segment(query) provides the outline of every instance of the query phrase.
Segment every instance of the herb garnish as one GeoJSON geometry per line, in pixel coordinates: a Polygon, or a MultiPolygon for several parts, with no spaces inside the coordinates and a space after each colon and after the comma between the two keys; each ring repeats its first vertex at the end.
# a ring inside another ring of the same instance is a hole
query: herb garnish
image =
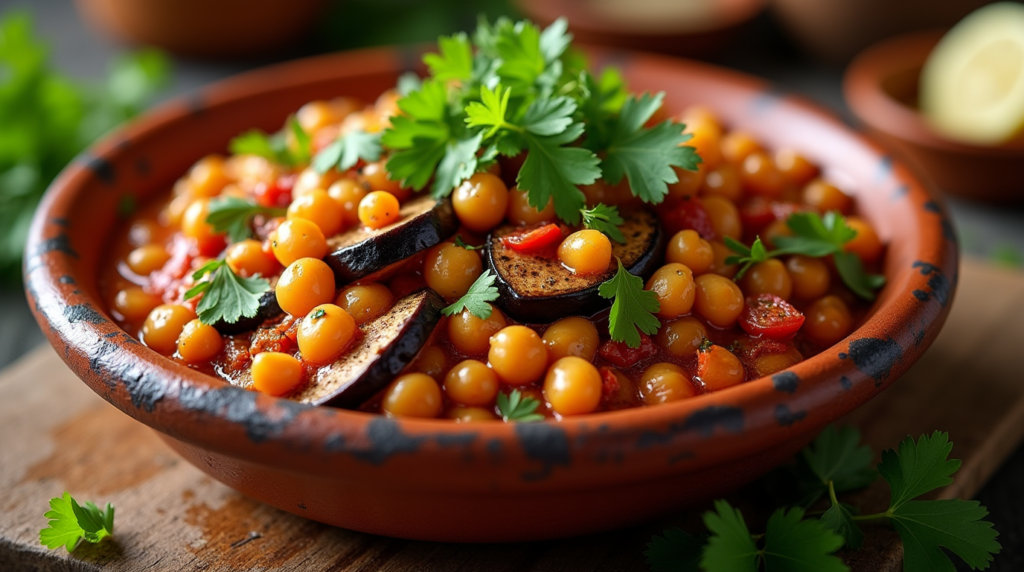
{"type": "Polygon", "coordinates": [[[472,251],[484,249],[486,245],[473,246],[465,242],[461,237],[461,235],[456,235],[454,241],[455,245],[464,249],[472,251]]]}
{"type": "Polygon", "coordinates": [[[585,199],[578,186],[592,183],[603,175],[613,184],[627,178],[635,195],[650,203],[660,203],[667,192],[667,184],[678,181],[673,167],[696,169],[699,160],[692,148],[680,146],[688,139],[682,124],[666,121],[652,127],[643,126],[662,105],[663,94],[629,96],[619,73],[606,71],[596,80],[586,69],[582,56],[568,49],[571,38],[563,18],[542,31],[527,20],[516,23],[502,17],[492,25],[481,20],[472,40],[464,33],[438,39],[439,52],[423,57],[432,75],[397,101],[402,114],[394,118],[380,141],[392,151],[386,167],[394,178],[419,191],[433,178],[432,193],[438,197],[446,196],[463,180],[491,163],[499,155],[513,157],[525,151],[529,152],[518,174],[517,187],[527,192],[529,204],[541,210],[552,198],[558,217],[571,224],[578,224],[585,199]]]}
{"type": "Polygon", "coordinates": [[[653,314],[659,310],[660,306],[655,293],[644,289],[644,284],[641,278],[630,273],[623,266],[621,260],[618,260],[618,270],[613,277],[599,286],[599,295],[605,298],[614,298],[609,317],[609,332],[613,341],[624,342],[631,348],[638,348],[642,342],[638,330],[650,335],[656,334],[661,323],[653,314]]]}
{"type": "Polygon", "coordinates": [[[947,434],[936,431],[932,435],[903,439],[897,450],[884,451],[876,472],[871,466],[871,450],[861,445],[859,432],[852,428],[828,428],[799,456],[799,464],[786,475],[788,482],[798,482],[803,505],[809,506],[827,494],[829,508],[817,519],[804,520],[804,507],[780,508],[769,519],[764,535],[751,535],[741,513],[722,500],[716,501],[714,510],[704,514],[704,521],[711,534],[709,538],[694,537],[677,528],[654,537],[645,552],[652,571],[685,570],[719,572],[738,570],[775,570],[800,569],[843,572],[849,570],[838,558],[829,555],[843,545],[858,549],[863,542],[862,524],[890,524],[900,536],[904,546],[903,571],[908,572],[953,571],[955,567],[942,548],[959,556],[973,569],[986,569],[1001,548],[991,523],[983,520],[989,512],[976,501],[952,499],[919,501],[915,498],[952,482],[951,475],[960,467],[960,461],[947,459],[952,447],[947,434]],[[859,515],[853,507],[839,501],[836,493],[866,487],[880,474],[891,488],[889,509],[877,514],[859,515]]]}
{"type": "Polygon", "coordinates": [[[339,171],[346,171],[356,165],[360,159],[369,162],[379,160],[382,150],[380,142],[382,136],[378,133],[369,133],[359,130],[354,130],[342,136],[316,154],[312,161],[311,165],[317,173],[323,174],[333,168],[339,171]]]}
{"type": "Polygon", "coordinates": [[[104,538],[113,534],[114,508],[109,502],[102,510],[92,502],[86,502],[84,506],[80,505],[66,490],[62,496],[51,499],[48,503],[51,509],[43,515],[49,519],[48,526],[39,532],[40,543],[50,549],[55,549],[63,545],[71,553],[83,540],[90,543],[98,543],[104,538]]]}
{"type": "Polygon", "coordinates": [[[231,242],[238,242],[248,238],[252,235],[251,222],[256,215],[282,216],[286,213],[285,209],[265,207],[254,202],[236,197],[226,196],[212,199],[209,204],[209,208],[206,222],[213,226],[215,232],[226,232],[231,242]]]}
{"type": "Polygon", "coordinates": [[[605,234],[611,239],[621,244],[625,244],[625,238],[619,227],[625,222],[620,215],[617,207],[599,204],[590,209],[582,209],[581,212],[584,226],[590,229],[597,230],[605,234]]]}
{"type": "Polygon", "coordinates": [[[249,278],[237,276],[223,260],[212,260],[197,270],[192,277],[197,283],[185,293],[184,299],[189,300],[202,293],[203,297],[197,307],[197,314],[202,323],[209,325],[222,321],[229,324],[236,323],[239,319],[253,317],[259,312],[261,296],[270,290],[270,283],[257,275],[249,278]],[[203,280],[208,274],[212,274],[208,280],[203,280]]]}
{"type": "Polygon", "coordinates": [[[480,319],[488,319],[493,311],[490,302],[498,299],[499,295],[498,289],[494,285],[496,277],[488,268],[476,280],[470,287],[466,294],[450,305],[443,309],[443,314],[449,316],[459,313],[464,309],[468,310],[472,315],[480,319]]]}
{"type": "Polygon", "coordinates": [[[513,389],[509,394],[499,393],[496,400],[499,412],[505,422],[515,421],[520,422],[531,422],[543,420],[544,416],[536,412],[539,405],[539,401],[530,396],[524,397],[519,389],[513,389]]]}
{"type": "Polygon", "coordinates": [[[295,142],[294,146],[289,145],[287,133],[283,130],[273,134],[268,134],[260,130],[255,129],[247,131],[232,139],[229,144],[229,149],[233,154],[246,155],[256,155],[285,166],[293,167],[308,163],[312,154],[312,145],[310,136],[305,131],[294,116],[290,116],[287,122],[287,127],[295,142]]]}

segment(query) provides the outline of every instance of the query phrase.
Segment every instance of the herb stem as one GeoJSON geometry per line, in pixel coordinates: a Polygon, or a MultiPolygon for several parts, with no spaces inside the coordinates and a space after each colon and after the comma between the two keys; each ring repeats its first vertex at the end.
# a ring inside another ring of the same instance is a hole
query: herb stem
{"type": "Polygon", "coordinates": [[[867,515],[853,515],[852,519],[856,521],[868,523],[877,523],[886,522],[891,517],[891,513],[888,511],[867,515]]]}

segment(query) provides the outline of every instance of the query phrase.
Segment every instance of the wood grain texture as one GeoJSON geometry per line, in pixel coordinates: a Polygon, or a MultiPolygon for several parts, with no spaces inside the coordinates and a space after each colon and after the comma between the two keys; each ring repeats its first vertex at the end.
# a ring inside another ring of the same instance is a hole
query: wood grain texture
{"type": "MultiPolygon", "coordinates": [[[[642,553],[650,535],[669,525],[694,526],[698,521],[698,510],[639,527],[595,536],[558,541],[495,545],[441,544],[390,539],[324,526],[249,500],[209,478],[171,453],[153,432],[109,406],[78,381],[48,347],[30,354],[0,377],[0,543],[0,570],[136,571],[149,570],[340,570],[346,572],[557,571],[646,571],[642,553]],[[81,547],[73,554],[46,550],[37,543],[47,501],[66,489],[79,498],[117,505],[116,535],[111,541],[81,547]]],[[[842,421],[858,425],[875,451],[895,445],[900,438],[941,429],[949,432],[955,445],[953,455],[965,461],[954,484],[938,492],[938,497],[972,497],[1019,442],[1024,432],[1024,384],[1017,373],[1024,330],[1024,275],[1001,271],[969,261],[964,264],[957,300],[944,331],[926,355],[898,384],[842,421]]],[[[902,553],[897,535],[884,528],[869,529],[865,550],[843,556],[855,571],[899,571],[902,553]]],[[[756,528],[768,509],[757,487],[749,487],[732,498],[756,528]]],[[[887,503],[888,489],[881,481],[852,500],[868,509],[887,503]]]]}

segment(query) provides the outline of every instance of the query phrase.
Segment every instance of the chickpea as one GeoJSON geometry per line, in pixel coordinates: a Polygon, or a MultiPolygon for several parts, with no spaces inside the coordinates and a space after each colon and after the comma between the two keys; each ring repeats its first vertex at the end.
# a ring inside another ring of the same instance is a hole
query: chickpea
{"type": "Polygon", "coordinates": [[[328,253],[328,246],[323,233],[316,224],[306,219],[298,218],[284,221],[271,236],[272,252],[281,265],[287,266],[300,259],[307,258],[321,259],[328,253]]]}
{"type": "Polygon", "coordinates": [[[841,340],[849,334],[852,329],[853,321],[849,308],[841,298],[833,295],[829,295],[821,298],[812,303],[805,313],[806,318],[802,328],[809,337],[820,344],[830,346],[841,340]]]}
{"type": "Polygon", "coordinates": [[[711,269],[714,261],[714,252],[710,243],[704,239],[695,230],[687,229],[678,232],[670,239],[666,251],[666,261],[670,263],[677,263],[687,266],[694,275],[700,275],[711,269]]]}
{"type": "Polygon", "coordinates": [[[853,205],[853,199],[834,186],[820,179],[816,179],[807,184],[804,188],[802,194],[802,199],[805,204],[809,205],[822,212],[835,211],[845,214],[851,210],[853,205]]]}
{"type": "Polygon", "coordinates": [[[646,289],[656,293],[660,307],[656,316],[665,319],[673,319],[689,313],[693,305],[695,294],[695,288],[693,274],[688,267],[677,263],[670,263],[656,270],[647,282],[646,289]]]}
{"type": "Polygon", "coordinates": [[[441,391],[436,381],[428,375],[417,373],[411,373],[402,375],[395,379],[387,389],[381,405],[382,409],[389,417],[408,417],[431,418],[437,417],[440,413],[442,408],[442,398],[441,391]]]}
{"type": "Polygon", "coordinates": [[[745,371],[741,362],[732,352],[720,346],[714,345],[707,350],[700,352],[698,359],[698,377],[706,390],[711,391],[716,391],[739,384],[745,380],[745,371]]]}
{"type": "Polygon", "coordinates": [[[770,157],[761,152],[756,152],[747,156],[743,161],[741,169],[741,179],[745,187],[755,194],[771,198],[780,198],[784,189],[785,181],[770,157]]]}
{"type": "Polygon", "coordinates": [[[184,212],[181,223],[182,232],[185,236],[195,240],[201,254],[209,256],[217,255],[223,247],[225,243],[223,234],[218,234],[207,221],[209,210],[209,199],[198,199],[193,201],[184,212]]]}
{"type": "Polygon", "coordinates": [[[857,233],[855,237],[844,245],[844,251],[855,253],[866,264],[870,264],[878,260],[882,254],[883,246],[877,234],[872,226],[866,221],[857,217],[848,217],[846,220],[848,226],[855,230],[857,233]]]}
{"type": "Polygon", "coordinates": [[[668,193],[665,200],[670,204],[683,200],[688,197],[696,196],[704,183],[705,177],[706,167],[691,171],[691,170],[674,167],[673,168],[677,177],[677,182],[668,184],[668,193]]]}
{"type": "Polygon", "coordinates": [[[528,192],[515,189],[511,189],[508,194],[508,203],[506,216],[509,223],[521,225],[530,225],[545,222],[551,222],[556,219],[553,198],[550,198],[544,209],[539,210],[529,204],[528,199],[528,192]]]}
{"type": "Polygon", "coordinates": [[[312,309],[300,322],[297,334],[297,340],[300,352],[304,361],[318,365],[330,363],[345,351],[354,338],[357,330],[356,323],[352,316],[341,308],[333,304],[321,304],[312,309]]]}
{"type": "Polygon", "coordinates": [[[763,150],[759,142],[751,134],[741,131],[732,131],[723,137],[721,143],[721,152],[725,160],[735,165],[741,165],[746,158],[753,153],[762,152],[763,150]]]}
{"type": "Polygon", "coordinates": [[[741,290],[732,280],[716,274],[705,274],[695,278],[696,292],[694,307],[695,311],[713,325],[722,328],[731,327],[736,321],[744,307],[744,298],[741,290]]]}
{"type": "Polygon", "coordinates": [[[230,246],[226,254],[225,260],[230,269],[235,273],[244,277],[258,276],[267,277],[272,276],[277,273],[280,265],[274,255],[265,251],[261,242],[251,239],[247,239],[230,246]]]}
{"type": "Polygon", "coordinates": [[[293,200],[319,189],[327,189],[334,183],[346,176],[335,169],[331,169],[322,174],[310,167],[300,172],[292,188],[292,196],[293,200]]]}
{"type": "Polygon", "coordinates": [[[763,354],[754,358],[752,366],[757,376],[762,377],[772,375],[803,361],[803,356],[795,347],[789,346],[785,352],[763,354]]]}
{"type": "Polygon", "coordinates": [[[736,205],[729,199],[719,195],[710,195],[701,199],[701,204],[707,212],[713,229],[718,237],[723,237],[727,236],[737,240],[742,238],[742,225],[736,205]]]}
{"type": "Polygon", "coordinates": [[[195,197],[203,197],[208,198],[217,196],[226,185],[231,182],[225,171],[225,163],[224,158],[216,155],[210,155],[197,162],[191,169],[188,175],[187,186],[190,194],[195,197]]]}
{"type": "Polygon", "coordinates": [[[476,360],[465,360],[452,368],[446,375],[443,388],[445,395],[452,401],[461,405],[474,406],[482,406],[494,403],[499,387],[497,375],[485,364],[476,360]]]}
{"type": "Polygon", "coordinates": [[[335,280],[333,272],[327,264],[321,260],[313,258],[302,258],[289,265],[282,274],[276,286],[276,298],[282,310],[294,316],[303,316],[307,314],[317,306],[331,302],[334,298],[335,286],[335,280]]]}
{"type": "Polygon", "coordinates": [[[457,187],[452,194],[452,205],[462,225],[474,232],[484,233],[501,223],[505,216],[508,206],[509,195],[508,190],[500,178],[487,173],[476,173],[457,187]]]}
{"type": "Polygon", "coordinates": [[[692,115],[684,115],[684,122],[686,126],[685,133],[689,133],[693,137],[684,144],[695,148],[702,160],[702,164],[708,169],[714,169],[720,165],[722,158],[722,133],[721,128],[710,116],[692,115]]]}
{"type": "Polygon", "coordinates": [[[173,227],[180,227],[184,220],[184,214],[193,201],[193,199],[188,193],[176,196],[172,199],[162,208],[157,218],[160,225],[173,227]]]}
{"type": "Polygon", "coordinates": [[[781,148],[775,153],[774,160],[777,169],[783,177],[785,181],[791,184],[801,186],[806,184],[818,174],[818,168],[799,152],[789,148],[781,148]]]}
{"type": "Polygon", "coordinates": [[[463,423],[481,421],[495,421],[497,418],[492,410],[480,407],[472,407],[454,406],[446,413],[446,417],[458,423],[463,423]]]}
{"type": "Polygon", "coordinates": [[[585,229],[573,233],[564,239],[558,248],[558,257],[561,263],[576,274],[583,275],[602,273],[608,270],[612,257],[612,245],[607,236],[597,230],[585,229]]]}
{"type": "Polygon", "coordinates": [[[478,252],[465,249],[458,246],[451,242],[444,242],[428,250],[424,262],[424,277],[427,284],[450,302],[455,300],[464,295],[483,270],[482,261],[478,252]]]}
{"type": "Polygon", "coordinates": [[[394,298],[390,290],[385,285],[377,283],[351,285],[343,289],[336,299],[335,304],[352,316],[356,324],[361,325],[370,321],[384,314],[392,305],[394,298]]]}
{"type": "Polygon", "coordinates": [[[680,357],[686,357],[696,355],[702,343],[707,337],[707,331],[704,325],[695,318],[688,316],[664,323],[655,338],[656,343],[671,354],[680,357]]]}
{"type": "Polygon", "coordinates": [[[544,397],[556,413],[563,416],[584,414],[594,412],[600,404],[602,393],[602,379],[597,369],[590,361],[574,356],[569,356],[557,360],[550,368],[545,377],[543,388],[544,397]]]}
{"type": "Polygon", "coordinates": [[[782,236],[793,236],[793,231],[789,228],[785,219],[776,219],[769,223],[762,232],[760,237],[767,248],[772,248],[776,247],[775,239],[782,236]]]}
{"type": "Polygon", "coordinates": [[[439,381],[443,379],[447,368],[447,357],[444,350],[438,346],[429,346],[422,350],[414,363],[413,368],[417,372],[426,374],[439,381]]]}
{"type": "Polygon", "coordinates": [[[500,310],[491,305],[491,315],[486,319],[478,318],[465,309],[461,312],[449,318],[447,328],[449,339],[455,349],[466,355],[486,355],[490,348],[490,337],[506,327],[506,320],[500,310]]]}
{"type": "Polygon", "coordinates": [[[117,292],[115,296],[113,307],[124,319],[130,322],[137,322],[146,318],[152,310],[161,304],[161,298],[154,294],[147,292],[140,287],[136,286],[130,286],[117,292]]]}
{"type": "Polygon", "coordinates": [[[702,193],[705,195],[715,195],[724,197],[734,202],[738,201],[742,198],[743,192],[739,171],[735,166],[730,163],[724,163],[714,169],[708,171],[702,186],[702,193]]]}
{"type": "Polygon", "coordinates": [[[792,279],[793,293],[796,298],[807,300],[824,296],[830,288],[830,275],[828,266],[822,259],[809,257],[801,255],[792,255],[786,262],[786,267],[792,279]]]}
{"type": "Polygon", "coordinates": [[[162,354],[171,355],[177,348],[177,341],[187,323],[197,318],[194,312],[187,307],[177,304],[164,304],[156,307],[148,315],[142,327],[140,339],[145,345],[162,354]]]}
{"type": "Polygon", "coordinates": [[[346,178],[333,183],[327,190],[329,196],[337,202],[342,207],[342,228],[350,227],[360,222],[358,214],[358,208],[361,201],[369,192],[363,185],[353,179],[346,178]]]}
{"type": "Polygon", "coordinates": [[[709,272],[728,278],[732,278],[736,273],[738,269],[736,265],[725,263],[728,258],[736,254],[723,243],[719,241],[711,241],[710,243],[713,253],[713,261],[709,272]]]}
{"type": "Polygon", "coordinates": [[[329,100],[317,100],[309,102],[302,106],[296,114],[296,119],[305,131],[314,132],[328,125],[340,123],[350,114],[360,109],[360,103],[353,98],[339,97],[329,100]]]}
{"type": "Polygon", "coordinates": [[[362,169],[361,175],[363,180],[369,186],[371,191],[385,191],[395,196],[400,202],[407,200],[411,197],[411,190],[403,187],[399,181],[392,180],[387,173],[385,165],[386,160],[380,160],[380,161],[369,163],[362,169]]]}
{"type": "Polygon", "coordinates": [[[398,221],[401,217],[399,200],[392,194],[386,191],[374,191],[367,194],[359,203],[358,214],[360,221],[366,226],[373,229],[380,229],[398,221]]]}
{"type": "Polygon", "coordinates": [[[742,289],[747,296],[755,296],[766,293],[775,295],[786,300],[792,296],[793,282],[784,264],[780,260],[772,258],[755,264],[751,266],[741,280],[742,289]]]}
{"type": "Polygon", "coordinates": [[[291,220],[300,218],[311,221],[318,226],[324,236],[333,236],[342,230],[343,224],[343,207],[325,191],[321,189],[316,189],[295,199],[289,206],[287,210],[287,218],[291,220]]]}
{"type": "Polygon", "coordinates": [[[177,340],[177,350],[182,359],[191,364],[207,362],[217,356],[223,348],[224,343],[221,334],[212,326],[204,324],[197,318],[188,322],[184,327],[181,334],[177,340]]]}
{"type": "Polygon", "coordinates": [[[503,383],[511,385],[526,385],[534,382],[544,374],[548,358],[546,346],[540,337],[532,329],[518,325],[513,325],[504,328],[490,338],[490,348],[488,354],[488,362],[503,383]]]}
{"type": "Polygon", "coordinates": [[[677,365],[663,362],[654,364],[645,369],[640,379],[640,391],[645,403],[649,405],[654,405],[693,397],[697,393],[689,376],[677,365]]]}
{"type": "Polygon", "coordinates": [[[153,272],[162,268],[166,262],[170,259],[170,255],[162,245],[154,244],[148,244],[134,249],[130,251],[126,258],[126,264],[132,272],[140,276],[148,276],[153,272]]]}
{"type": "Polygon", "coordinates": [[[553,362],[563,357],[572,356],[580,357],[589,361],[594,360],[600,341],[597,329],[591,320],[581,317],[565,317],[548,326],[543,335],[542,339],[547,348],[549,362],[553,362]]]}
{"type": "Polygon", "coordinates": [[[291,355],[277,352],[263,352],[256,355],[253,359],[251,368],[252,382],[253,389],[272,396],[281,396],[290,393],[296,389],[302,381],[302,367],[299,361],[291,355]]]}

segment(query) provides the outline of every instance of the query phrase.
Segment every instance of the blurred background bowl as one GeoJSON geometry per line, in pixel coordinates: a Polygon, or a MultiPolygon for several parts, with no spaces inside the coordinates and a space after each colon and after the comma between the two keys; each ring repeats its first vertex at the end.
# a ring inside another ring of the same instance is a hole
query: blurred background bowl
{"type": "Polygon", "coordinates": [[[999,146],[978,146],[949,139],[930,127],[917,109],[918,86],[921,69],[929,54],[942,36],[940,30],[900,36],[877,44],[856,57],[847,69],[843,84],[844,95],[849,106],[858,119],[877,140],[898,154],[931,179],[943,191],[967,198],[1001,203],[1024,202],[1024,139],[1019,138],[999,146]]]}

